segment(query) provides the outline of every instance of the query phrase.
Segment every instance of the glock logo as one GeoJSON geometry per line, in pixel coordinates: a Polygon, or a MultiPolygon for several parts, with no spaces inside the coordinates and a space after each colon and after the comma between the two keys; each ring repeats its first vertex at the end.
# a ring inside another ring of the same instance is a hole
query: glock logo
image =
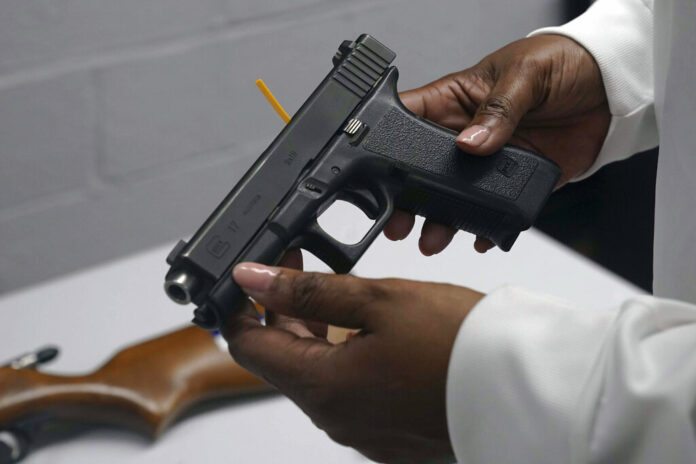
{"type": "Polygon", "coordinates": [[[219,235],[215,235],[208,244],[206,248],[209,253],[217,259],[221,259],[230,248],[230,243],[222,240],[219,235]]]}
{"type": "Polygon", "coordinates": [[[518,163],[509,157],[505,156],[497,163],[497,170],[507,177],[512,177],[515,173],[518,167],[518,163]]]}

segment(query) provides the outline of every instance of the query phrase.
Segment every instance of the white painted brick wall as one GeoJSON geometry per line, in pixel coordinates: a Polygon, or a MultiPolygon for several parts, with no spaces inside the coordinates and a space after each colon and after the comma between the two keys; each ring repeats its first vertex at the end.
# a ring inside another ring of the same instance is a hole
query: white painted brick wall
{"type": "Polygon", "coordinates": [[[4,0],[0,6],[0,42],[2,49],[0,56],[0,73],[15,71],[20,66],[42,65],[62,59],[83,57],[87,54],[118,52],[120,48],[156,40],[164,40],[198,33],[202,31],[224,28],[231,24],[286,10],[317,3],[321,0],[91,0],[4,0]]]}
{"type": "Polygon", "coordinates": [[[40,202],[46,197],[64,190],[86,188],[95,163],[94,155],[96,151],[95,126],[95,94],[90,72],[84,71],[58,76],[52,79],[20,84],[0,91],[0,215],[4,210],[32,200],[40,202]]]}
{"type": "Polygon", "coordinates": [[[522,9],[519,0],[368,1],[296,0],[10,0],[0,3],[0,293],[191,234],[283,125],[254,88],[254,79],[262,76],[290,112],[295,110],[328,70],[336,46],[343,40],[369,31],[397,52],[403,90],[474,63],[486,53],[542,25],[560,23],[563,0],[526,0],[522,9]]]}

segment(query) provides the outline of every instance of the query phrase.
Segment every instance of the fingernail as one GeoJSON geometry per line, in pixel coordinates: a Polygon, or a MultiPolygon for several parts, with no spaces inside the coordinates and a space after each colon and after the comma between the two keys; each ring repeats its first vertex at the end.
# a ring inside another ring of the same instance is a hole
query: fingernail
{"type": "Polygon", "coordinates": [[[237,284],[246,289],[256,291],[267,291],[279,271],[277,268],[255,263],[240,263],[234,267],[232,275],[237,284]]]}
{"type": "Polygon", "coordinates": [[[489,137],[490,133],[489,129],[483,126],[479,125],[475,125],[470,127],[469,127],[463,131],[457,136],[456,141],[471,147],[478,147],[482,145],[489,137]]]}

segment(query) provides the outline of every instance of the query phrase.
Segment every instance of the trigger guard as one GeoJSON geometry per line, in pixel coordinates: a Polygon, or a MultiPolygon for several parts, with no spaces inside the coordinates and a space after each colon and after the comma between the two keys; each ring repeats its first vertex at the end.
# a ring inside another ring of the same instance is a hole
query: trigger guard
{"type": "Polygon", "coordinates": [[[378,187],[377,194],[372,193],[372,191],[360,189],[350,189],[345,191],[344,195],[338,195],[337,198],[344,198],[357,206],[375,222],[360,242],[353,244],[347,244],[339,242],[326,232],[317,222],[316,218],[308,224],[303,233],[293,242],[292,246],[298,246],[309,251],[339,274],[349,272],[369,246],[380,233],[391,216],[394,206],[393,201],[386,187],[378,187]]]}

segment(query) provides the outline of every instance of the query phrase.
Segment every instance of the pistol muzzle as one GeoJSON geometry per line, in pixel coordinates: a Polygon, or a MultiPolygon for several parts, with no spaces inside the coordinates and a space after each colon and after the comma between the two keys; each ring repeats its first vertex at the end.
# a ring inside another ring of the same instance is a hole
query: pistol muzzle
{"type": "Polygon", "coordinates": [[[164,287],[165,291],[170,298],[170,299],[179,304],[184,305],[188,304],[192,301],[193,297],[199,286],[199,281],[195,276],[185,271],[179,271],[174,273],[165,280],[164,287]]]}

